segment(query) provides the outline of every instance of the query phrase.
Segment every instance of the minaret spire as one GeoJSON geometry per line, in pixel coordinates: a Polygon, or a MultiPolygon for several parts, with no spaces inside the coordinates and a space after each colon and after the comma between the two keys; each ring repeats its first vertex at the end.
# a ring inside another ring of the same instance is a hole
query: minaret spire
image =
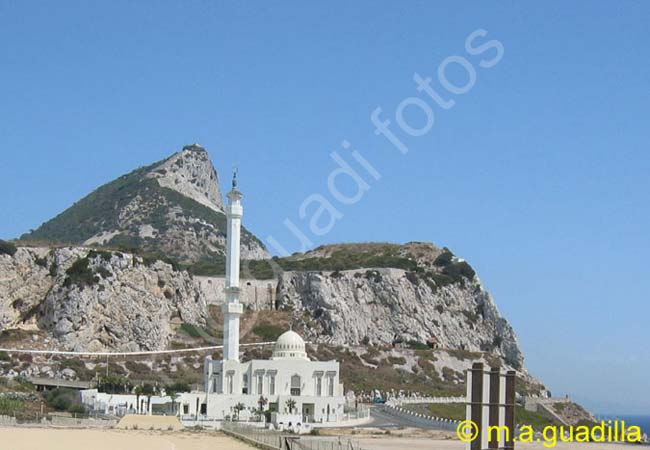
{"type": "Polygon", "coordinates": [[[221,306],[224,317],[223,360],[232,360],[239,361],[239,318],[244,310],[239,302],[240,237],[241,233],[241,220],[243,213],[241,202],[243,195],[237,188],[237,169],[233,171],[232,190],[227,194],[228,204],[226,208],[227,226],[226,267],[226,302],[221,306]]]}

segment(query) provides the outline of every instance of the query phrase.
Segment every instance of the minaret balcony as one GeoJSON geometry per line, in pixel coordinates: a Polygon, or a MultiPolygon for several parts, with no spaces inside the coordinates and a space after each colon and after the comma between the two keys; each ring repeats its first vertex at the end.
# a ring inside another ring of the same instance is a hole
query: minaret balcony
{"type": "Polygon", "coordinates": [[[226,207],[226,213],[229,217],[234,218],[241,218],[243,215],[243,207],[237,204],[231,204],[226,207]]]}
{"type": "Polygon", "coordinates": [[[243,314],[243,305],[239,303],[223,303],[221,309],[223,314],[239,314],[239,315],[243,314]]]}

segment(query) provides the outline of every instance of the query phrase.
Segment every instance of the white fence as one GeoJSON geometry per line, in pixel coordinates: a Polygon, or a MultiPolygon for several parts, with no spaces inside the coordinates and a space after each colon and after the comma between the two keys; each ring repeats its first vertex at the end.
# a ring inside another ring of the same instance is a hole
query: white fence
{"type": "Polygon", "coordinates": [[[0,426],[18,426],[22,425],[27,426],[46,426],[80,428],[110,428],[117,424],[117,419],[101,418],[84,415],[79,417],[54,415],[44,416],[37,415],[32,418],[17,418],[13,416],[0,415],[0,426]]]}
{"type": "Polygon", "coordinates": [[[388,405],[398,406],[406,404],[438,404],[461,403],[466,403],[466,397],[401,397],[397,398],[392,398],[386,402],[388,405]]]}
{"type": "Polygon", "coordinates": [[[359,442],[346,438],[306,436],[298,436],[279,433],[263,429],[246,426],[230,422],[224,422],[222,429],[225,433],[251,444],[269,450],[362,450],[360,446],[359,442]]]}

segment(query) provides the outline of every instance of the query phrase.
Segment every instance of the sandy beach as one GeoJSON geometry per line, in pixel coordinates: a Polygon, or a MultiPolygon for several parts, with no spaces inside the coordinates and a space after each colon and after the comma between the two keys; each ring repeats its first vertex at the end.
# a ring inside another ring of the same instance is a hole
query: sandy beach
{"type": "Polygon", "coordinates": [[[253,447],[219,433],[200,432],[164,432],[123,430],[58,429],[46,428],[0,428],[0,450],[7,450],[177,450],[249,450],[253,447]]]}

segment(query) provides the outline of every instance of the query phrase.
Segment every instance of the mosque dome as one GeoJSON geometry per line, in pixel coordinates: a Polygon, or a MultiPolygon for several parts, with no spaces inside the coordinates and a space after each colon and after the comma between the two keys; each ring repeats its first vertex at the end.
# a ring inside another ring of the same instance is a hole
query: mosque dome
{"type": "Polygon", "coordinates": [[[280,336],[275,343],[271,359],[299,359],[308,360],[305,348],[305,343],[301,336],[292,330],[289,330],[280,336]]]}

